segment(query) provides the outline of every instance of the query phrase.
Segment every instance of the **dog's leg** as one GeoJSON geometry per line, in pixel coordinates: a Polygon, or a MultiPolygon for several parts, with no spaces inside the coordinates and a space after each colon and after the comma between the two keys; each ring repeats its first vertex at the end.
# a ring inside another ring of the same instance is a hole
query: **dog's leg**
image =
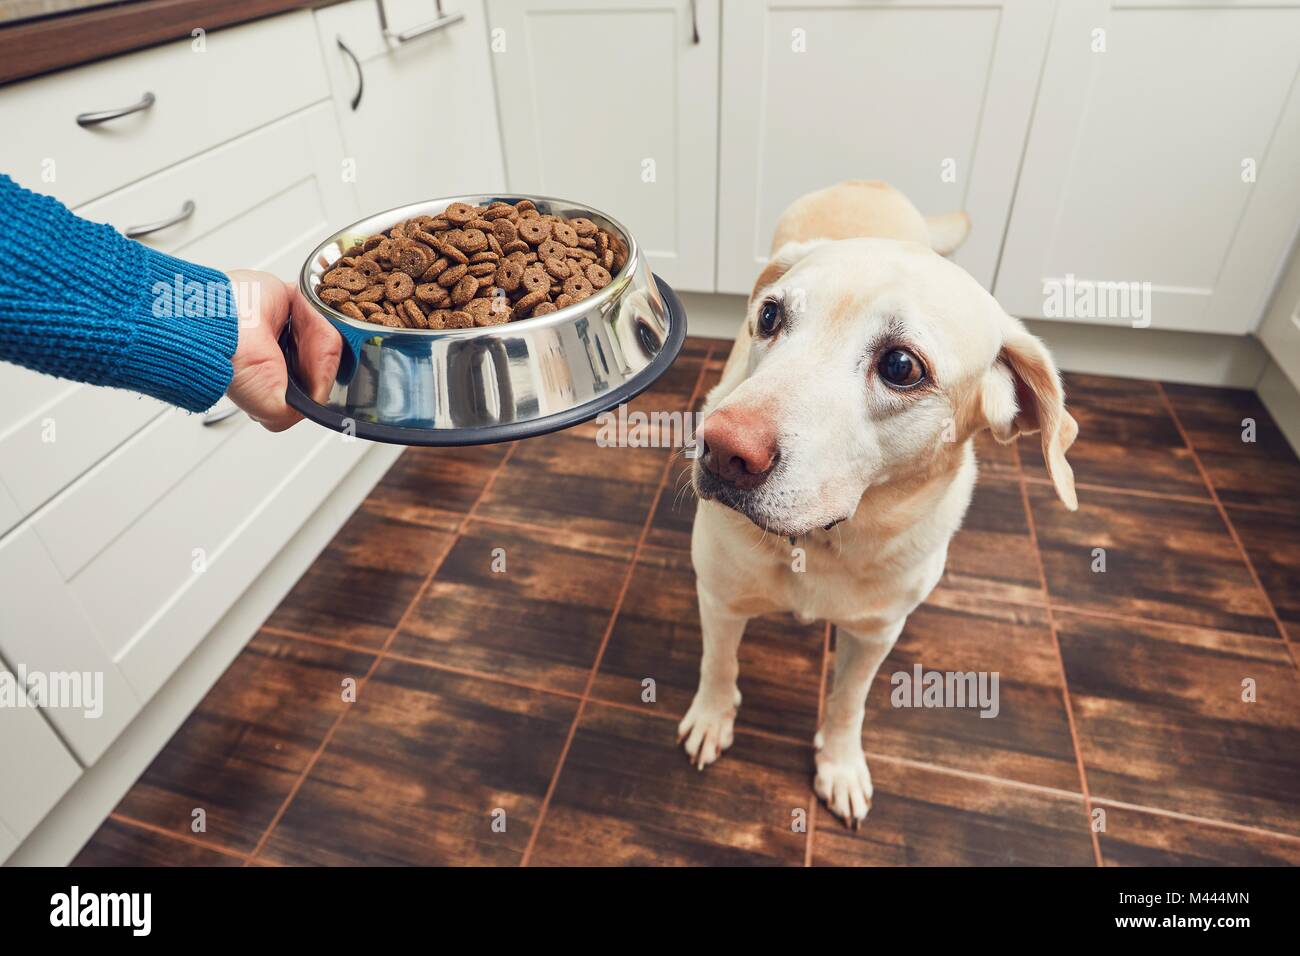
{"type": "Polygon", "coordinates": [[[843,627],[838,627],[833,689],[827,701],[823,723],[814,740],[817,751],[814,789],[834,813],[856,829],[870,809],[873,789],[861,742],[866,698],[875,675],[902,631],[905,619],[878,630],[849,631],[843,627]]]}
{"type": "Polygon", "coordinates": [[[697,587],[701,614],[703,645],[699,686],[690,708],[678,727],[678,742],[685,741],[685,749],[695,766],[700,770],[716,760],[733,742],[735,718],[741,701],[737,680],[739,667],[738,649],[748,618],[734,613],[707,596],[702,587],[697,587]]]}

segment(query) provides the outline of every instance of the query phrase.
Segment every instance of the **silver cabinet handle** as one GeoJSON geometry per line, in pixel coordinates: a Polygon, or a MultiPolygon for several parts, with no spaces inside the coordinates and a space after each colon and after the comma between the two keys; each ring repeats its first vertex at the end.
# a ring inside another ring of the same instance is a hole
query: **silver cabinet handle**
{"type": "Polygon", "coordinates": [[[160,231],[176,225],[190,218],[194,213],[196,209],[195,203],[191,200],[187,200],[179,213],[170,218],[153,223],[138,226],[128,227],[123,234],[128,238],[134,239],[160,231]]]}
{"type": "Polygon", "coordinates": [[[76,122],[85,129],[111,120],[149,109],[155,102],[155,95],[151,92],[145,92],[140,100],[136,103],[126,107],[95,112],[80,113],[76,118],[76,122]]]}
{"type": "Polygon", "coordinates": [[[436,5],[437,16],[432,20],[404,31],[399,32],[391,30],[388,26],[384,0],[376,0],[381,29],[384,36],[389,40],[403,43],[432,32],[445,28],[463,20],[465,15],[459,12],[453,13],[444,13],[442,6],[442,0],[437,0],[436,5]]]}
{"type": "Polygon", "coordinates": [[[698,27],[697,8],[697,0],[690,0],[691,23],[692,29],[692,44],[697,46],[700,42],[700,36],[698,27]]]}
{"type": "Polygon", "coordinates": [[[239,413],[242,410],[232,402],[227,404],[221,404],[212,408],[205,413],[202,422],[203,427],[208,427],[228,419],[239,413]]]}

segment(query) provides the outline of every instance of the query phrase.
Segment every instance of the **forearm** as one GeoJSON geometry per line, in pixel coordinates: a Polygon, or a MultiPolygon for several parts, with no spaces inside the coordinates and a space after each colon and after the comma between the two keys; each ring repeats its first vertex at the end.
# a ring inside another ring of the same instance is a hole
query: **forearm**
{"type": "Polygon", "coordinates": [[[57,376],[95,384],[130,389],[197,412],[214,404],[229,386],[238,335],[238,319],[233,288],[221,272],[169,257],[125,238],[110,227],[80,219],[54,199],[27,191],[0,173],[0,209],[6,229],[0,235],[0,359],[57,376]]]}

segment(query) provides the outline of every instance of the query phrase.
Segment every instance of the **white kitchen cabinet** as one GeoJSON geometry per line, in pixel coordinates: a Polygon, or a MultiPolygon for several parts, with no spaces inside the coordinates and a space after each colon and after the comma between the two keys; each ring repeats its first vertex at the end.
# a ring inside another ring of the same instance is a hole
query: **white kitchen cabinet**
{"type": "Polygon", "coordinates": [[[1122,325],[1149,322],[1151,328],[1242,334],[1255,329],[1300,218],[1300,98],[1296,80],[1300,59],[1300,3],[1290,0],[1200,2],[1075,0],[1060,4],[995,290],[1004,307],[1016,315],[1122,325]],[[1104,304],[1086,305],[1080,283],[1119,283],[1150,300],[1146,316],[1109,293],[1104,304]],[[1071,275],[1083,313],[1061,316],[1059,289],[1071,275]]]}
{"type": "Polygon", "coordinates": [[[719,291],[747,294],[767,258],[776,221],[786,206],[802,194],[846,179],[884,180],[901,189],[925,215],[964,210],[972,217],[972,234],[954,258],[987,287],[992,284],[1052,17],[1052,4],[1041,0],[790,0],[726,0],[723,22],[717,283],[719,291]]]}
{"type": "MultiPolygon", "coordinates": [[[[37,709],[27,706],[0,707],[0,825],[19,841],[28,834],[80,775],[81,769],[37,709]]],[[[0,679],[12,680],[14,676],[0,660],[0,679]]],[[[0,862],[4,859],[4,837],[0,835],[0,862]]]]}
{"type": "Polygon", "coordinates": [[[340,172],[345,153],[329,103],[322,103],[265,126],[76,210],[82,217],[111,224],[120,230],[167,219],[193,202],[193,213],[174,225],[140,238],[156,250],[218,269],[263,269],[295,283],[304,258],[317,243],[356,217],[357,205],[340,172]]]}
{"type": "Polygon", "coordinates": [[[1259,327],[1258,335],[1276,363],[1282,370],[1295,388],[1300,391],[1300,244],[1297,244],[1288,268],[1279,283],[1267,312],[1259,327]]]}
{"type": "Polygon", "coordinates": [[[53,378],[24,368],[0,364],[0,407],[5,408],[0,420],[0,476],[23,515],[30,513],[165,409],[161,402],[132,393],[98,388],[53,378]]]}
{"type": "Polygon", "coordinates": [[[0,139],[0,168],[26,187],[51,194],[73,207],[326,97],[328,90],[307,11],[299,11],[193,38],[189,37],[79,68],[32,79],[0,89],[0,116],[5,132],[0,139]],[[86,126],[78,124],[79,115],[133,109],[120,116],[86,126]]]}
{"type": "Polygon", "coordinates": [[[713,291],[714,285],[716,174],[718,134],[717,76],[721,25],[717,0],[491,0],[489,14],[508,180],[511,191],[563,197],[592,205],[624,223],[644,249],[655,272],[680,290],[713,291]]]}
{"type": "Polygon", "coordinates": [[[82,607],[65,592],[64,580],[30,525],[0,540],[0,581],[6,582],[0,608],[0,655],[14,669],[24,668],[27,674],[76,675],[72,679],[95,690],[94,697],[72,702],[54,702],[42,712],[68,743],[83,766],[91,766],[138,712],[141,702],[96,637],[96,629],[82,607]]]}
{"type": "Polygon", "coordinates": [[[149,700],[215,622],[361,455],[367,445],[306,423],[276,436],[241,417],[234,434],[101,551],[68,582],[68,594],[82,606],[95,625],[96,637],[142,700],[149,700]]]}
{"type": "MultiPolygon", "coordinates": [[[[367,215],[405,204],[441,196],[502,191],[505,183],[482,0],[444,0],[445,12],[463,14],[463,20],[403,42],[384,37],[374,0],[354,0],[316,11],[316,27],[349,164],[346,173],[353,180],[361,210],[367,215]]],[[[386,0],[389,29],[400,33],[434,17],[434,0],[386,0]]]]}
{"type": "Polygon", "coordinates": [[[0,819],[0,861],[4,860],[16,849],[19,844],[19,840],[16,834],[0,819]]]}

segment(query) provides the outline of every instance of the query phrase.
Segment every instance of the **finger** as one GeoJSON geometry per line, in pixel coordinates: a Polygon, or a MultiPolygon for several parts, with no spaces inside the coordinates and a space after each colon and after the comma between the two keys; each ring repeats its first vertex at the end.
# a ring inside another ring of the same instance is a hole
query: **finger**
{"type": "Polygon", "coordinates": [[[329,393],[337,376],[342,350],[342,339],[337,329],[319,314],[296,287],[292,292],[293,332],[302,387],[317,404],[328,400],[329,393]]]}
{"type": "Polygon", "coordinates": [[[268,274],[244,270],[234,270],[228,274],[234,290],[242,331],[263,324],[272,340],[277,340],[288,319],[290,302],[288,286],[268,274]]]}

